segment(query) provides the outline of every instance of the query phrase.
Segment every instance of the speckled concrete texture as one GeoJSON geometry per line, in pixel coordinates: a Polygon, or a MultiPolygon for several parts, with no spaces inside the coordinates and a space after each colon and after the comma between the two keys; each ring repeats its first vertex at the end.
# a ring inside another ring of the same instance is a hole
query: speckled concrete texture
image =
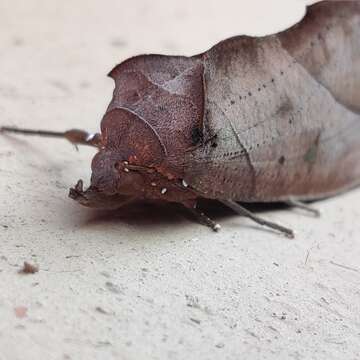
{"type": "MultiPolygon", "coordinates": [[[[0,360],[42,359],[71,360],[87,359],[339,359],[354,360],[360,358],[360,190],[315,204],[324,214],[317,220],[300,211],[283,209],[263,209],[262,216],[295,228],[297,239],[291,240],[260,228],[249,221],[223,209],[209,209],[224,228],[217,234],[195,223],[172,207],[144,205],[132,206],[117,212],[98,212],[81,207],[67,197],[68,190],[80,177],[88,182],[93,149],[82,148],[77,152],[66,141],[8,136],[0,136],[0,360]],[[24,261],[39,265],[39,272],[32,274],[18,273],[24,261]]],[[[115,64],[132,55],[149,52],[193,54],[204,50],[222,38],[241,33],[264,34],[283,29],[301,18],[305,7],[303,1],[155,1],[41,1],[0,0],[0,125],[12,125],[59,130],[77,127],[95,131],[111,97],[113,83],[105,75],[115,64]]]]}

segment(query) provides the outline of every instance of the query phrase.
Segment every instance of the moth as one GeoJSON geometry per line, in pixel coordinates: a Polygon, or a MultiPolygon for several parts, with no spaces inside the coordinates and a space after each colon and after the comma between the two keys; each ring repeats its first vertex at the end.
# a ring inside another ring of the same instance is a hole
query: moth
{"type": "Polygon", "coordinates": [[[91,145],[98,150],[92,161],[91,185],[85,190],[81,179],[70,191],[70,197],[85,206],[101,208],[115,208],[135,199],[161,200],[183,204],[202,222],[216,231],[221,227],[197,208],[197,203],[200,198],[216,199],[240,214],[292,237],[293,231],[278,224],[267,221],[244,208],[239,202],[284,202],[318,213],[305,202],[335,195],[358,185],[360,178],[360,1],[324,1],[309,7],[306,15],[302,21],[284,32],[264,37],[237,36],[221,42],[202,54],[191,57],[155,55],[143,55],[130,58],[114,68],[109,75],[116,82],[113,97],[101,122],[101,132],[94,134],[75,129],[64,132],[19,129],[12,127],[2,127],[2,132],[49,136],[64,138],[74,144],[91,145]]]}

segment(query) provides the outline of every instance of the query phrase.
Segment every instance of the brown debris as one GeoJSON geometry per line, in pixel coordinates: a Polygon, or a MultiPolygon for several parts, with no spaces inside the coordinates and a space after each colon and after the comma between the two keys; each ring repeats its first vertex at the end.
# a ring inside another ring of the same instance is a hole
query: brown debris
{"type": "Polygon", "coordinates": [[[19,273],[24,274],[34,274],[38,272],[39,271],[39,267],[30,263],[25,261],[21,270],[19,270],[19,273]]]}

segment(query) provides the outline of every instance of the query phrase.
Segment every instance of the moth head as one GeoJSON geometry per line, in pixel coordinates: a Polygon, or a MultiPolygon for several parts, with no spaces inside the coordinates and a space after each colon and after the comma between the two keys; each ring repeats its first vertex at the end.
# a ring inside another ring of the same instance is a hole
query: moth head
{"type": "Polygon", "coordinates": [[[100,191],[95,187],[90,186],[88,189],[84,190],[83,185],[83,181],[79,180],[75,186],[71,188],[68,196],[82,205],[87,207],[103,209],[113,209],[118,208],[123,205],[133,200],[133,197],[119,194],[107,194],[100,191]]]}
{"type": "Polygon", "coordinates": [[[82,188],[82,183],[75,186],[70,192],[70,196],[83,205],[94,207],[110,204],[117,199],[121,200],[122,195],[126,201],[127,197],[134,197],[141,198],[143,194],[151,184],[148,183],[154,168],[161,164],[165,156],[165,150],[158,136],[148,123],[137,115],[126,109],[115,109],[108,112],[104,117],[101,124],[101,144],[99,152],[96,154],[92,162],[92,168],[91,185],[85,192],[82,188]]]}

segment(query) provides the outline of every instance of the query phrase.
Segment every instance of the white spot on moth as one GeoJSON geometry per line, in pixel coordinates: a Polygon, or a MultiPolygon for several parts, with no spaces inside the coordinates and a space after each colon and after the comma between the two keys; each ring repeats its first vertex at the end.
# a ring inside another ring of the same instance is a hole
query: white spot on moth
{"type": "Polygon", "coordinates": [[[182,185],[186,188],[189,186],[185,180],[183,178],[182,183],[182,185]]]}
{"type": "Polygon", "coordinates": [[[96,135],[95,133],[90,133],[92,134],[88,134],[86,138],[86,142],[89,142],[93,140],[96,135]]]}
{"type": "Polygon", "coordinates": [[[163,195],[167,192],[167,188],[162,188],[161,190],[161,194],[163,194],[163,195]]]}
{"type": "Polygon", "coordinates": [[[129,173],[130,170],[128,168],[124,168],[124,171],[127,173],[129,173]]]}

